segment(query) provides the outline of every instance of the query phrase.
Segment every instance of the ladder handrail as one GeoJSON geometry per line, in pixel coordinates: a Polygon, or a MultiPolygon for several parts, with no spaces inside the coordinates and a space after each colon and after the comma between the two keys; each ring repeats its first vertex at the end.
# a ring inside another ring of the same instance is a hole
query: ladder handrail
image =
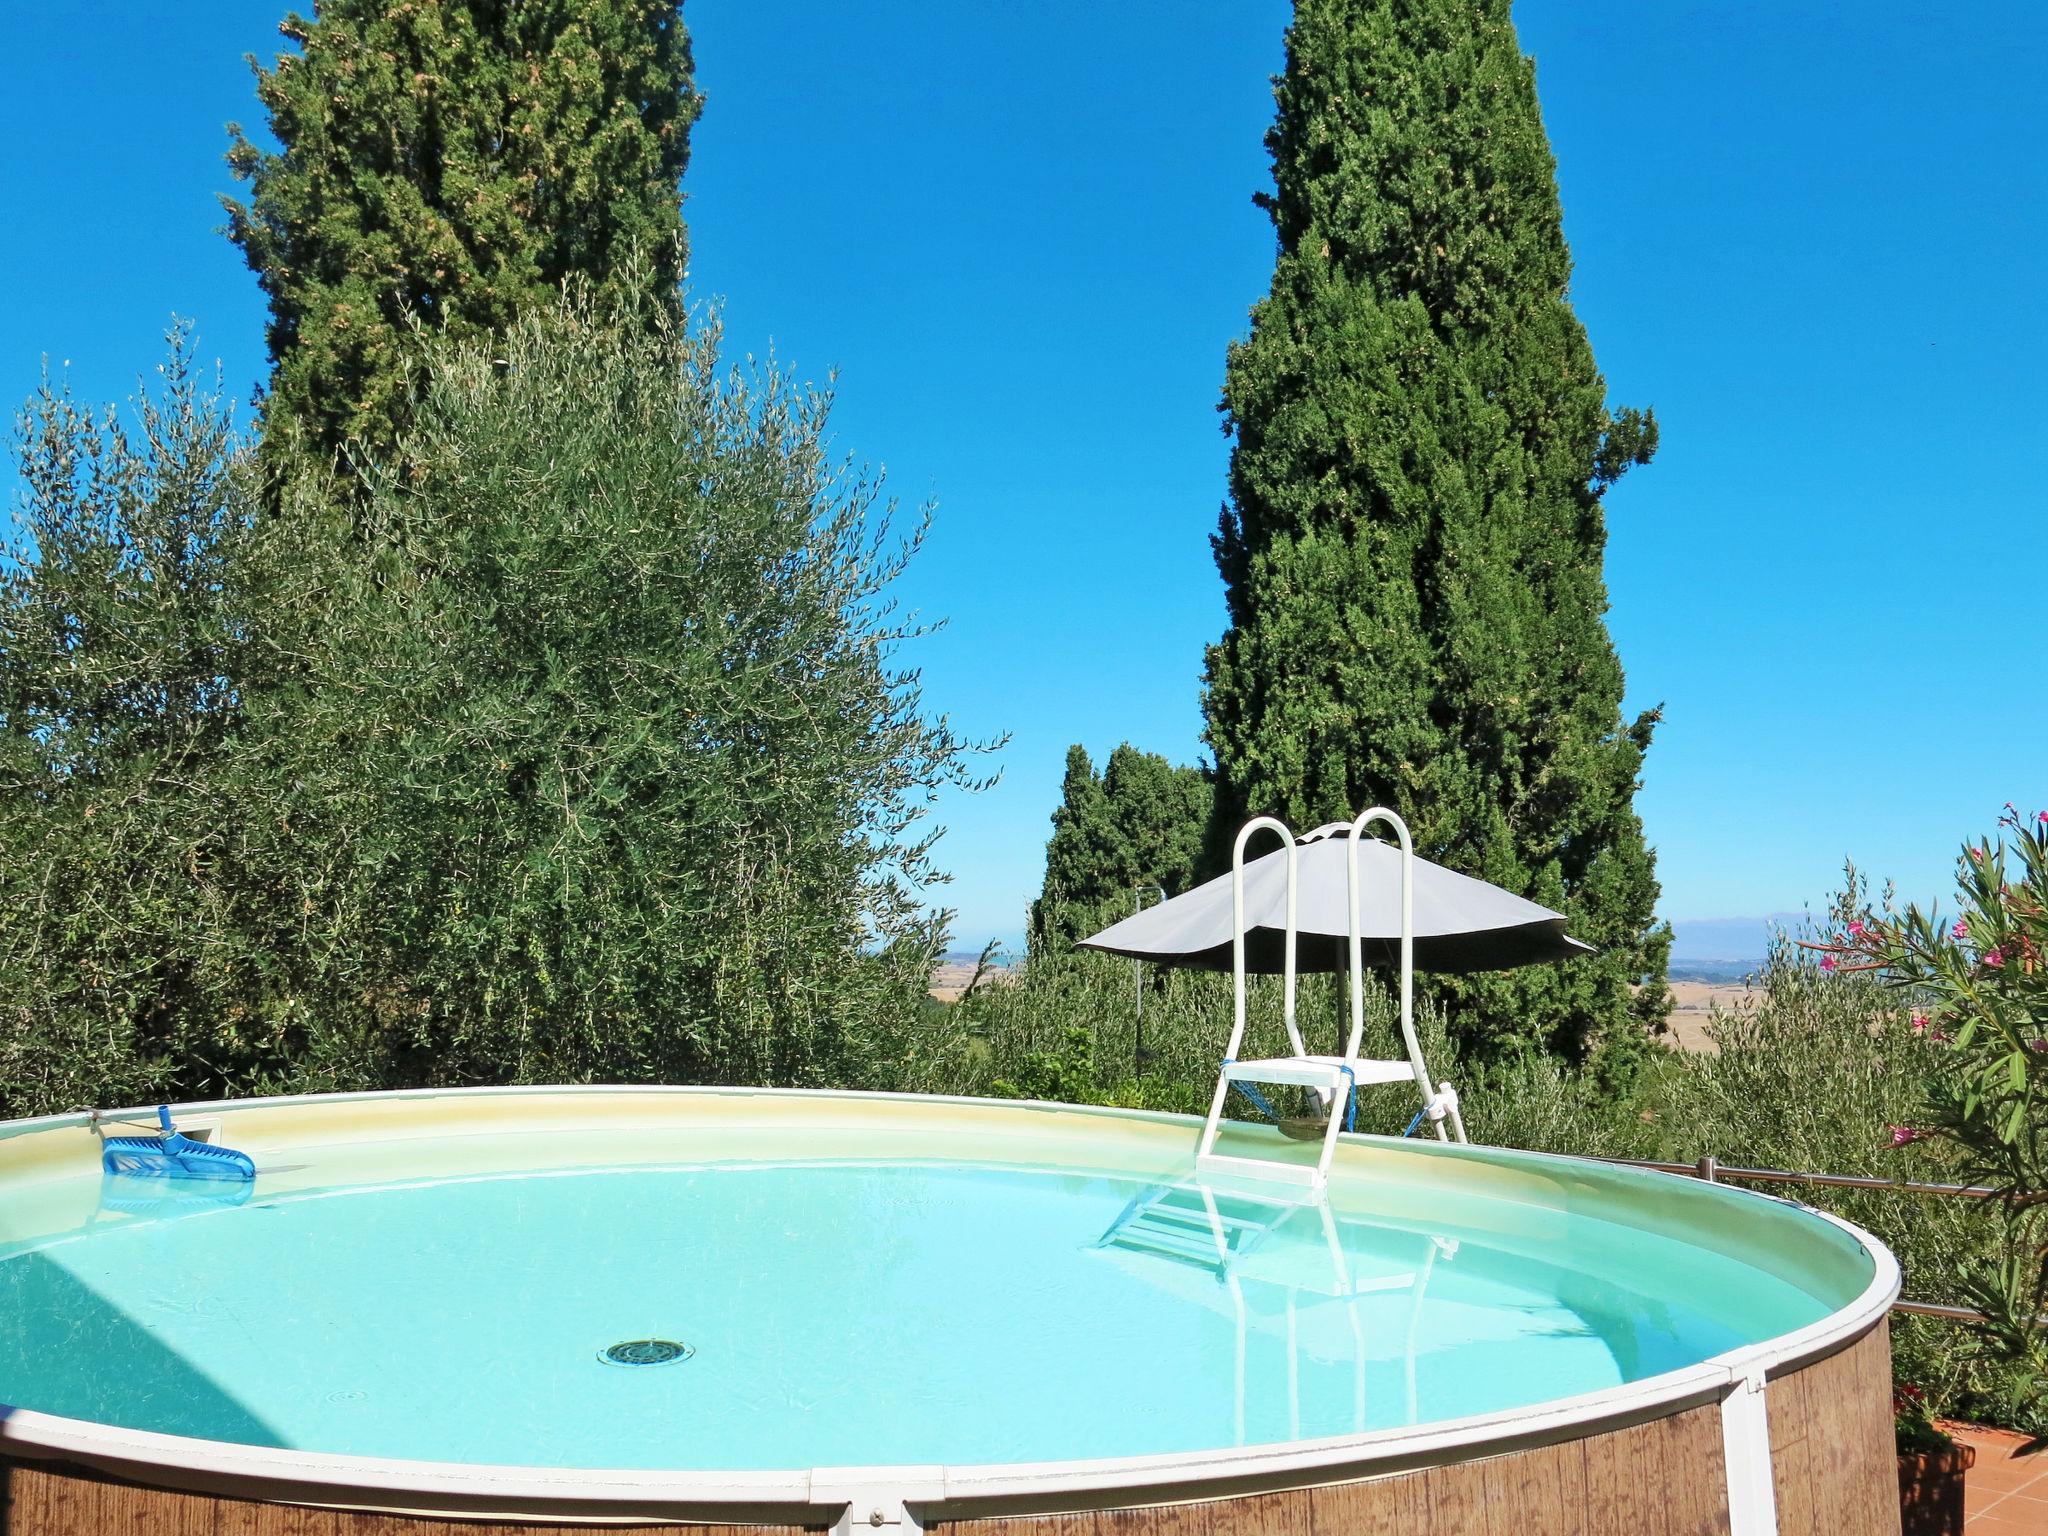
{"type": "Polygon", "coordinates": [[[1350,1021],[1344,1053],[1337,1057],[1309,1056],[1297,1022],[1299,844],[1285,823],[1272,816],[1255,816],[1237,832],[1232,851],[1232,955],[1234,1016],[1230,1040],[1196,1151],[1197,1173],[1260,1166],[1260,1176],[1322,1192],[1348,1106],[1356,1100],[1364,1019],[1362,934],[1359,904],[1358,846],[1368,826],[1381,822],[1394,829],[1400,855],[1400,1026],[1407,1062],[1424,1104],[1408,1132],[1428,1118],[1439,1141],[1466,1140],[1456,1094],[1449,1083],[1432,1086],[1413,1024],[1414,935],[1414,848],[1407,824],[1391,809],[1373,806],[1350,823],[1347,849],[1348,953],[1350,1021]],[[1295,1056],[1269,1062],[1241,1062],[1239,1057],[1247,1027],[1247,969],[1244,885],[1245,851],[1253,836],[1267,830],[1281,837],[1286,853],[1286,896],[1283,943],[1284,1025],[1295,1056]],[[1224,1110],[1233,1081],[1298,1082],[1312,1088],[1327,1112],[1320,1154],[1313,1168],[1215,1152],[1224,1110]]]}
{"type": "MultiPolygon", "coordinates": [[[[1348,946],[1347,952],[1351,1018],[1346,1056],[1356,1058],[1360,1049],[1364,1023],[1362,945],[1359,893],[1358,847],[1367,827],[1378,821],[1394,830],[1400,850],[1400,1029],[1407,1054],[1425,1104],[1430,1103],[1435,1093],[1413,1025],[1413,873],[1414,853],[1411,834],[1403,818],[1389,807],[1372,807],[1351,822],[1347,852],[1348,946]]],[[[1434,1123],[1439,1140],[1448,1139],[1441,1119],[1434,1123]]]]}
{"type": "Polygon", "coordinates": [[[1284,1026],[1297,1056],[1308,1054],[1296,1022],[1297,948],[1298,843],[1288,826],[1276,817],[1264,815],[1248,820],[1235,837],[1232,858],[1234,1022],[1226,1058],[1236,1060],[1247,1025],[1247,987],[1244,898],[1244,853],[1252,836],[1262,830],[1271,830],[1281,838],[1286,852],[1286,887],[1283,962],[1284,1026]]]}

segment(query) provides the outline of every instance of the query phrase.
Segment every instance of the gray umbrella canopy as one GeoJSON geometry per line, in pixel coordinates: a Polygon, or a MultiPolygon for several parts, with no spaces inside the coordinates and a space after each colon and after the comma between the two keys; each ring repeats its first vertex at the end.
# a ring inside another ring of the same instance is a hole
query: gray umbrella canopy
{"type": "MultiPolygon", "coordinates": [[[[1505,969],[1593,953],[1593,947],[1566,935],[1564,916],[1492,885],[1416,857],[1414,864],[1414,964],[1419,971],[1468,972],[1505,969]]],[[[1172,966],[1229,971],[1232,964],[1232,876],[1227,873],[1080,941],[1084,947],[1172,966]]],[[[1303,972],[1342,971],[1347,940],[1347,823],[1332,823],[1299,838],[1297,899],[1298,969],[1303,972]]],[[[1369,836],[1359,843],[1360,922],[1364,963],[1398,965],[1400,926],[1400,853],[1396,847],[1369,836]]],[[[1276,975],[1282,968],[1286,887],[1286,850],[1276,847],[1244,866],[1247,970],[1276,975]]]]}

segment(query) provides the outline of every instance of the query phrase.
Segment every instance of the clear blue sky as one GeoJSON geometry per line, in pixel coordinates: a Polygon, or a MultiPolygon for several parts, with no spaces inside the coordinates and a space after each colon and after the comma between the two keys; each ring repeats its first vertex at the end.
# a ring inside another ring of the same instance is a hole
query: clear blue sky
{"type": "MultiPolygon", "coordinates": [[[[2048,10],[2013,0],[1967,8],[1806,0],[1671,7],[1607,0],[1522,0],[1516,11],[1559,162],[1579,307],[1616,400],[1658,409],[1664,449],[1609,497],[1611,621],[1636,706],[1667,706],[1641,798],[1671,917],[1755,914],[1820,900],[1847,854],[1912,895],[1942,894],[1957,841],[1989,827],[2001,802],[2048,803],[2048,372],[2048,10]]],[[[1200,656],[1223,620],[1207,539],[1224,489],[1225,448],[1214,413],[1224,354],[1271,270],[1271,234],[1253,205],[1287,7],[1274,1],[850,5],[813,0],[688,0],[706,108],[687,185],[695,291],[724,297],[730,341],[841,377],[836,429],[845,450],[886,465],[899,495],[940,501],[937,532],[905,595],[951,627],[917,651],[928,699],[973,734],[1013,733],[997,789],[941,807],[961,944],[1021,931],[1068,742],[1102,755],[1122,740],[1187,761],[1198,753],[1200,656]]],[[[225,120],[260,121],[241,54],[274,52],[282,0],[207,3],[9,5],[0,23],[1,204],[0,396],[26,395],[46,353],[88,396],[123,396],[153,363],[170,313],[192,316],[238,395],[263,373],[261,296],[217,227],[225,120]]]]}

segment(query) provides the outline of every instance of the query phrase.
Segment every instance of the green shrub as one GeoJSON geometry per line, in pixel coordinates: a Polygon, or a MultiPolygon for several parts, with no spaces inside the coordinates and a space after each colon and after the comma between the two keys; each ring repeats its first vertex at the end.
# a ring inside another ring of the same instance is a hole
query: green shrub
{"type": "MultiPolygon", "coordinates": [[[[1822,921],[1776,938],[1758,979],[1755,1008],[1720,1015],[1712,1032],[1715,1051],[1683,1058],[1657,1109],[1663,1154],[1686,1161],[1711,1152],[1726,1163],[1935,1183],[1968,1182],[1959,1164],[1936,1145],[1897,1142],[1896,1127],[1914,1123],[1943,1047],[1912,1023],[1911,1010],[1868,975],[1844,973],[1812,945],[1838,926],[1869,920],[1867,893],[1853,871],[1822,921]]],[[[1995,1218],[1980,1202],[1905,1193],[1794,1185],[1758,1187],[1832,1212],[1875,1233],[1899,1258],[1908,1298],[1947,1303],[1964,1301],[1954,1280],[1960,1270],[1995,1242],[1995,1218]]],[[[1892,1334],[1897,1369],[1950,1411],[1990,1412],[1988,1376],[1961,1353],[1955,1324],[1895,1313],[1892,1334]]]]}
{"type": "MultiPolygon", "coordinates": [[[[1008,974],[1008,982],[980,988],[958,1005],[983,1048],[973,1068],[961,1077],[959,1090],[1206,1113],[1231,1026],[1233,1003],[1230,975],[1144,966],[1140,983],[1130,960],[1068,950],[1031,958],[1008,974]]],[[[1312,975],[1300,978],[1296,1019],[1311,1050],[1338,1050],[1347,1026],[1342,978],[1312,975]]],[[[1248,987],[1245,1056],[1287,1053],[1280,982],[1255,976],[1248,987]]],[[[1397,1135],[1419,1107],[1412,1089],[1370,1088],[1358,1099],[1359,1130],[1397,1135]]],[[[1378,976],[1367,976],[1365,1053],[1392,1058],[1401,1054],[1394,997],[1378,976]]],[[[1418,1009],[1417,1033],[1432,1074],[1440,1080],[1457,1072],[1443,1014],[1426,1004],[1418,1009]]],[[[1310,1112],[1303,1094],[1261,1090],[1285,1112],[1310,1112]]],[[[1248,1100],[1233,1094],[1228,1107],[1232,1117],[1255,1118],[1248,1100]]]]}
{"type": "Polygon", "coordinates": [[[208,388],[192,366],[189,332],[175,328],[159,386],[125,412],[92,410],[47,381],[17,418],[17,455],[22,487],[0,561],[0,1116],[143,1098],[167,1082],[223,1091],[261,1075],[263,1065],[217,1035],[215,1022],[263,1015],[274,991],[265,956],[245,942],[239,924],[243,831],[225,793],[241,733],[240,686],[250,669],[254,528],[244,449],[217,386],[208,388]]]}

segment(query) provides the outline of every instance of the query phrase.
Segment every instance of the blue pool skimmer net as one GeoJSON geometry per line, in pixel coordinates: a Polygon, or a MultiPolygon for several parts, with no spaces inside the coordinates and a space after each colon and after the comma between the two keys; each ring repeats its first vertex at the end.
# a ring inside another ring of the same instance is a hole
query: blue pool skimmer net
{"type": "Polygon", "coordinates": [[[179,1178],[243,1181],[253,1180],[256,1174],[254,1162],[246,1153],[188,1138],[175,1129],[168,1105],[159,1105],[157,1113],[162,1133],[157,1136],[125,1136],[104,1138],[102,1162],[104,1173],[134,1177],[179,1178]]]}

